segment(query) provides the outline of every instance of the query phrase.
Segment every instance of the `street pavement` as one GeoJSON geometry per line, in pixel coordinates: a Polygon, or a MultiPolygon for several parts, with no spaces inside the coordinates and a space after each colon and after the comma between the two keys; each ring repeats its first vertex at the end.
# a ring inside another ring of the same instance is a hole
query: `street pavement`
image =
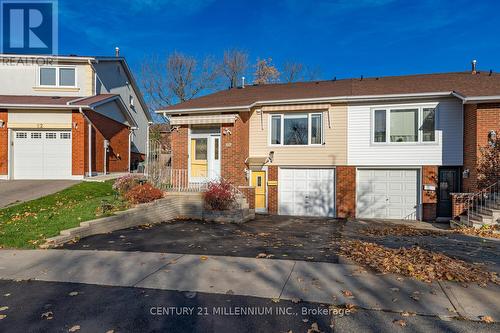
{"type": "Polygon", "coordinates": [[[157,253],[79,250],[1,250],[0,255],[0,279],[22,281],[30,280],[150,289],[254,297],[276,301],[300,301],[339,305],[350,304],[362,309],[432,316],[447,319],[459,316],[466,319],[479,320],[485,315],[500,322],[500,286],[490,286],[483,288],[473,285],[465,286],[454,283],[426,283],[389,274],[375,274],[355,265],[284,260],[157,253]]]}

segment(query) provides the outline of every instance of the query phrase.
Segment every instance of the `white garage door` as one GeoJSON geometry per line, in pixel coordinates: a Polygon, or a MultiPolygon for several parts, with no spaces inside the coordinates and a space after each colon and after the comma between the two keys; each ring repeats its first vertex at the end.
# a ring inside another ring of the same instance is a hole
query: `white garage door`
{"type": "Polygon", "coordinates": [[[279,173],[279,214],[284,215],[313,216],[322,216],[335,217],[335,169],[304,169],[280,168],[279,173]]]}
{"type": "Polygon", "coordinates": [[[64,179],[71,178],[72,144],[71,135],[71,131],[15,131],[13,142],[13,177],[16,179],[64,179]]]}
{"type": "Polygon", "coordinates": [[[357,217],[364,218],[413,219],[417,219],[418,187],[418,170],[378,169],[364,170],[366,169],[359,169],[357,175],[357,217]]]}

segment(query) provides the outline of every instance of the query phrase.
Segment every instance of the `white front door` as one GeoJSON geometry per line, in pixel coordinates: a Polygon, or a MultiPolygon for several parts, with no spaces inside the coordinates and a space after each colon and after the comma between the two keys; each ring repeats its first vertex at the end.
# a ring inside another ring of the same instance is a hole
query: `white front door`
{"type": "Polygon", "coordinates": [[[418,170],[406,169],[359,169],[357,174],[356,207],[357,212],[355,217],[364,218],[411,219],[418,219],[418,170]]]}
{"type": "Polygon", "coordinates": [[[13,179],[67,179],[72,177],[72,148],[71,131],[38,131],[32,130],[28,131],[18,130],[13,133],[13,166],[13,179]]]}
{"type": "Polygon", "coordinates": [[[279,214],[284,215],[314,216],[335,217],[335,169],[314,169],[292,168],[280,168],[279,173],[279,214]]]}
{"type": "Polygon", "coordinates": [[[189,180],[192,182],[205,182],[219,179],[221,174],[221,138],[220,134],[192,134],[190,140],[190,156],[189,173],[190,175],[189,180]]]}

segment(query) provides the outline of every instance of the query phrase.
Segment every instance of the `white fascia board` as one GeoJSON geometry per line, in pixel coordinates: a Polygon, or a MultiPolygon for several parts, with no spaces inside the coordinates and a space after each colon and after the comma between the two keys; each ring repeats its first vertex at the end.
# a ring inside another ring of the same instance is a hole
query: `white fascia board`
{"type": "Polygon", "coordinates": [[[475,96],[467,97],[464,99],[464,103],[466,104],[470,103],[485,102],[496,102],[500,101],[500,95],[495,95],[497,96],[492,95],[494,96],[475,96]]]}
{"type": "Polygon", "coordinates": [[[89,109],[89,106],[85,105],[60,105],[30,104],[0,104],[0,108],[11,109],[55,109],[72,110],[80,108],[89,109]]]}
{"type": "Polygon", "coordinates": [[[279,105],[294,104],[318,103],[323,102],[355,102],[387,100],[402,99],[417,99],[454,96],[459,97],[452,91],[447,92],[438,92],[409,94],[396,94],[376,95],[354,96],[348,96],[326,97],[318,98],[296,99],[276,100],[258,101],[249,105],[226,107],[199,108],[170,110],[157,110],[154,112],[161,114],[174,115],[176,114],[214,112],[221,111],[219,112],[234,111],[248,111],[255,106],[266,105],[281,104],[279,105]]]}
{"type": "Polygon", "coordinates": [[[50,58],[56,60],[62,60],[70,62],[86,62],[90,61],[94,62],[97,60],[93,57],[65,56],[49,55],[45,56],[41,55],[34,55],[14,54],[0,54],[0,59],[13,59],[17,58],[30,59],[37,59],[46,58],[44,59],[50,58]]]}

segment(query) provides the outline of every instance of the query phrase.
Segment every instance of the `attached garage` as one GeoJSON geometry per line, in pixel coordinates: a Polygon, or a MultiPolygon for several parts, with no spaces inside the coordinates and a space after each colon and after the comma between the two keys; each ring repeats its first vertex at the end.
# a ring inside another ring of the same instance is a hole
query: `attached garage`
{"type": "Polygon", "coordinates": [[[279,214],[284,215],[311,216],[335,217],[335,169],[327,169],[285,168],[279,168],[279,214]]]}
{"type": "Polygon", "coordinates": [[[357,174],[356,199],[356,217],[361,218],[413,219],[418,219],[419,185],[419,169],[358,169],[357,174]]]}
{"type": "Polygon", "coordinates": [[[50,131],[32,130],[17,130],[13,132],[13,140],[12,153],[13,159],[12,163],[14,179],[68,179],[72,177],[72,148],[71,131],[67,130],[50,131]]]}

